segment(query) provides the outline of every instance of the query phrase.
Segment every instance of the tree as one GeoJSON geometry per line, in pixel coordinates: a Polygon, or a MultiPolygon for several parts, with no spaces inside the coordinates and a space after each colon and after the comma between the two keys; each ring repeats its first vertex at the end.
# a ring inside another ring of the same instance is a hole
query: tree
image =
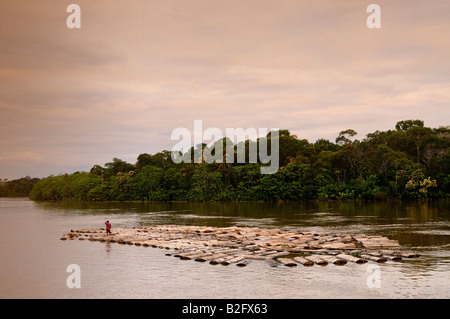
{"type": "Polygon", "coordinates": [[[92,174],[102,176],[105,170],[105,168],[104,168],[99,165],[95,165],[91,168],[90,173],[92,174]]]}
{"type": "Polygon", "coordinates": [[[134,170],[135,166],[122,160],[117,158],[113,158],[113,161],[105,164],[106,170],[105,168],[104,174],[107,176],[117,175],[119,172],[126,173],[130,171],[134,170]]]}
{"type": "Polygon", "coordinates": [[[339,145],[345,145],[350,144],[353,142],[349,139],[352,137],[356,136],[357,134],[357,132],[352,129],[346,129],[348,130],[341,131],[336,139],[336,143],[339,145]]]}
{"type": "Polygon", "coordinates": [[[299,140],[295,135],[291,135],[288,130],[279,130],[279,163],[280,167],[285,166],[289,163],[291,158],[295,158],[301,152],[305,150],[309,143],[306,139],[299,140]]]}
{"type": "Polygon", "coordinates": [[[419,126],[414,126],[409,129],[407,133],[408,135],[415,145],[416,151],[416,162],[419,163],[420,159],[420,152],[422,144],[426,138],[430,136],[432,132],[430,128],[423,127],[419,126]]]}
{"type": "Polygon", "coordinates": [[[152,155],[145,153],[138,155],[137,161],[135,165],[137,169],[140,169],[148,165],[150,165],[154,164],[154,161],[152,155]]]}
{"type": "Polygon", "coordinates": [[[414,127],[424,127],[424,121],[420,120],[405,120],[397,122],[395,126],[396,130],[403,131],[407,131],[414,127]]]}
{"type": "Polygon", "coordinates": [[[322,139],[318,139],[314,144],[315,149],[316,147],[316,152],[319,153],[323,151],[337,151],[339,148],[339,146],[333,143],[326,139],[320,138],[322,139]]]}

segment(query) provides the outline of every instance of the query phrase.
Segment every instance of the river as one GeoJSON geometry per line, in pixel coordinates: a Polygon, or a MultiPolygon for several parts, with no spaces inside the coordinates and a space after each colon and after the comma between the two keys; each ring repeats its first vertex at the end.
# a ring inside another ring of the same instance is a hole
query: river
{"type": "Polygon", "coordinates": [[[0,299],[89,299],[93,298],[144,299],[226,299],[230,298],[247,299],[310,299],[359,298],[378,299],[450,298],[450,201],[378,202],[328,201],[273,203],[248,202],[234,203],[150,203],[35,202],[24,198],[0,198],[0,299]],[[396,262],[336,265],[306,267],[270,267],[265,262],[254,260],[246,267],[226,266],[182,260],[165,255],[165,251],[157,248],[75,240],[60,241],[60,236],[72,229],[104,227],[105,220],[109,220],[114,227],[130,227],[163,224],[266,227],[280,228],[284,230],[305,231],[309,230],[385,236],[398,240],[403,250],[421,253],[421,258],[396,262]],[[77,265],[80,287],[69,287],[68,278],[73,274],[68,269],[69,265],[77,265]],[[374,272],[368,265],[377,266],[378,285],[371,284],[374,272]]]}

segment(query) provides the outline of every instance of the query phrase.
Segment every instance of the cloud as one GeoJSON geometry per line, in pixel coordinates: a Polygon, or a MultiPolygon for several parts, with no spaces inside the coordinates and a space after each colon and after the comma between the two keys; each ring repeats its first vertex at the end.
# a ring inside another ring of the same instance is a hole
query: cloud
{"type": "Polygon", "coordinates": [[[30,152],[24,152],[20,153],[4,153],[0,154],[0,161],[7,160],[22,160],[34,162],[38,162],[42,160],[42,156],[38,154],[30,152]]]}

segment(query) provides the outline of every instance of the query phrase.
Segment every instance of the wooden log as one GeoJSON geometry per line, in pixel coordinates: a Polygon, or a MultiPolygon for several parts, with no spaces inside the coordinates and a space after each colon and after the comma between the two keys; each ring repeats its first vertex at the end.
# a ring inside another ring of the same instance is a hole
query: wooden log
{"type": "Polygon", "coordinates": [[[263,256],[267,258],[274,258],[280,256],[289,254],[286,252],[273,251],[266,253],[262,253],[263,256]]]}
{"type": "Polygon", "coordinates": [[[220,264],[224,265],[228,265],[232,263],[236,263],[241,261],[245,259],[244,256],[240,255],[236,256],[231,257],[233,258],[227,258],[220,264]]]}
{"type": "Polygon", "coordinates": [[[303,247],[291,247],[293,248],[289,248],[287,251],[290,253],[294,253],[293,254],[297,253],[301,253],[305,250],[304,249],[303,247]]]}
{"type": "Polygon", "coordinates": [[[302,257],[294,257],[293,260],[298,263],[303,265],[304,266],[313,266],[314,264],[314,262],[308,260],[302,257]]]}
{"type": "Polygon", "coordinates": [[[420,257],[420,254],[407,252],[399,252],[398,255],[399,256],[403,258],[415,258],[420,257]]]}
{"type": "Polygon", "coordinates": [[[379,251],[375,251],[367,250],[369,251],[365,251],[364,254],[376,257],[381,257],[382,255],[383,254],[379,251]]]}
{"type": "Polygon", "coordinates": [[[339,258],[337,258],[333,256],[327,255],[322,256],[320,257],[329,263],[331,263],[337,265],[344,265],[348,262],[346,260],[339,258]]]}
{"type": "Polygon", "coordinates": [[[247,259],[259,260],[263,260],[267,259],[267,257],[259,255],[249,254],[247,254],[243,256],[247,259]]]}
{"type": "Polygon", "coordinates": [[[320,256],[318,255],[312,255],[310,256],[305,256],[304,258],[310,261],[315,263],[316,264],[324,266],[328,264],[329,263],[320,256]]]}
{"type": "Polygon", "coordinates": [[[381,252],[382,256],[386,257],[388,260],[397,261],[401,261],[402,259],[398,252],[393,251],[389,250],[382,250],[381,252]]]}
{"type": "Polygon", "coordinates": [[[209,261],[210,264],[217,264],[224,260],[224,256],[225,257],[228,255],[224,253],[220,253],[218,254],[217,254],[213,256],[212,257],[209,261]]]}
{"type": "Polygon", "coordinates": [[[191,260],[191,259],[195,260],[200,257],[204,257],[211,256],[213,255],[209,252],[203,251],[204,252],[200,252],[193,254],[187,254],[181,257],[180,258],[180,259],[185,260],[191,260]]]}
{"type": "Polygon", "coordinates": [[[215,265],[222,263],[225,259],[226,258],[223,257],[219,258],[214,258],[209,261],[210,264],[215,265]]]}
{"type": "Polygon", "coordinates": [[[240,267],[244,267],[248,265],[249,263],[248,261],[244,259],[244,260],[237,262],[236,266],[240,267]]]}
{"type": "Polygon", "coordinates": [[[309,242],[308,244],[308,248],[313,249],[321,249],[323,248],[321,243],[320,243],[317,241],[312,241],[314,242],[309,242]]]}
{"type": "Polygon", "coordinates": [[[208,254],[197,256],[194,260],[194,261],[201,262],[205,262],[211,259],[214,255],[215,254],[209,253],[208,254]]]}
{"type": "Polygon", "coordinates": [[[397,255],[382,255],[388,260],[397,261],[401,261],[402,259],[402,257],[397,255]]]}
{"type": "Polygon", "coordinates": [[[361,255],[361,259],[362,258],[373,261],[380,263],[383,263],[387,261],[387,259],[383,257],[379,256],[374,256],[366,254],[362,254],[364,255],[361,255]]]}
{"type": "Polygon", "coordinates": [[[343,254],[339,254],[335,257],[339,258],[352,262],[360,264],[365,263],[368,261],[365,259],[356,257],[351,255],[343,254]]]}
{"type": "Polygon", "coordinates": [[[331,242],[329,243],[325,243],[321,245],[323,249],[338,250],[348,250],[355,249],[356,247],[354,243],[349,243],[335,242],[331,242]]]}
{"type": "Polygon", "coordinates": [[[277,234],[277,236],[283,238],[292,237],[296,236],[296,234],[292,232],[288,233],[277,234]]]}
{"type": "Polygon", "coordinates": [[[144,241],[140,244],[142,244],[142,246],[146,247],[153,246],[151,247],[156,247],[156,245],[158,242],[153,240],[151,241],[150,241],[146,240],[148,241],[144,241]]]}
{"type": "Polygon", "coordinates": [[[215,251],[214,257],[213,255],[212,258],[208,259],[210,260],[209,263],[212,264],[218,264],[226,260],[226,258],[231,258],[235,255],[229,255],[231,254],[235,254],[236,252],[235,248],[234,250],[221,250],[215,251]]]}
{"type": "Polygon", "coordinates": [[[204,253],[197,250],[194,250],[194,251],[178,254],[177,254],[173,256],[178,257],[183,260],[189,260],[196,255],[198,255],[204,253]]]}
{"type": "Polygon", "coordinates": [[[396,240],[391,240],[386,237],[380,236],[372,236],[364,238],[359,238],[359,240],[358,240],[364,247],[368,249],[383,248],[393,248],[398,247],[400,246],[398,241],[396,240]]]}
{"type": "Polygon", "coordinates": [[[277,258],[277,260],[286,266],[291,267],[297,266],[297,262],[296,264],[292,259],[288,258],[277,258]]]}

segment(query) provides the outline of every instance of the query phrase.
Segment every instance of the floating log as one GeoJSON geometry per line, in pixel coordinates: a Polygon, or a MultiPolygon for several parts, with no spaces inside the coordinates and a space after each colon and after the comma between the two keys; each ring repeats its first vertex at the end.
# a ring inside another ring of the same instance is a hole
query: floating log
{"type": "Polygon", "coordinates": [[[223,254],[224,250],[217,250],[213,251],[205,252],[204,254],[194,255],[194,257],[193,257],[195,261],[204,262],[205,262],[212,259],[217,259],[219,255],[219,257],[224,257],[228,255],[224,253],[223,254]]]}
{"type": "Polygon", "coordinates": [[[307,247],[311,249],[321,249],[323,248],[321,243],[320,243],[317,241],[312,241],[314,242],[309,242],[307,247]]]}
{"type": "Polygon", "coordinates": [[[209,263],[212,264],[218,264],[224,262],[226,262],[227,258],[230,259],[231,257],[233,257],[226,253],[220,253],[213,256],[209,259],[209,263]]]}
{"type": "Polygon", "coordinates": [[[292,259],[296,262],[305,266],[313,266],[314,264],[314,262],[308,260],[302,257],[295,257],[292,259]]]}
{"type": "Polygon", "coordinates": [[[396,240],[392,240],[386,237],[382,236],[370,236],[361,235],[357,236],[352,237],[358,241],[361,245],[367,249],[386,248],[393,248],[398,247],[400,246],[398,241],[396,240]]]}
{"type": "Polygon", "coordinates": [[[365,259],[356,257],[351,255],[344,254],[340,254],[335,257],[339,258],[352,262],[360,264],[362,263],[366,263],[368,261],[365,259]]]}
{"type": "Polygon", "coordinates": [[[280,256],[287,255],[287,252],[272,251],[267,253],[262,253],[262,257],[263,256],[267,258],[274,258],[280,256]]]}
{"type": "Polygon", "coordinates": [[[356,248],[355,244],[353,243],[332,242],[331,242],[329,243],[325,243],[320,246],[325,249],[336,250],[351,250],[356,248]]]}
{"type": "Polygon", "coordinates": [[[244,260],[237,262],[236,266],[240,267],[244,267],[248,265],[249,263],[248,261],[244,259],[244,260]]]}
{"type": "Polygon", "coordinates": [[[382,255],[388,260],[397,261],[401,261],[402,259],[402,257],[397,255],[382,255]]]}
{"type": "Polygon", "coordinates": [[[245,259],[243,256],[232,256],[228,258],[224,258],[224,260],[220,263],[223,265],[228,265],[232,263],[236,263],[245,259]]]}
{"type": "Polygon", "coordinates": [[[360,256],[362,257],[360,258],[362,258],[373,261],[380,263],[383,263],[387,261],[387,259],[383,257],[379,256],[366,255],[364,254],[360,256]]]}
{"type": "Polygon", "coordinates": [[[267,257],[261,255],[253,254],[246,254],[243,256],[247,259],[256,260],[265,260],[267,257]]]}
{"type": "Polygon", "coordinates": [[[211,253],[207,253],[209,254],[201,255],[199,256],[194,259],[194,261],[201,262],[205,262],[209,260],[209,259],[213,257],[213,254],[211,253]]]}
{"type": "Polygon", "coordinates": [[[397,254],[401,257],[406,258],[416,258],[420,257],[420,254],[414,253],[404,252],[400,252],[397,254]]]}
{"type": "Polygon", "coordinates": [[[210,264],[215,265],[220,264],[223,260],[224,262],[224,258],[222,257],[220,258],[212,258],[209,262],[210,264]]]}
{"type": "Polygon", "coordinates": [[[196,250],[196,251],[189,252],[178,254],[175,256],[180,256],[178,257],[182,260],[189,260],[205,254],[205,252],[204,251],[200,251],[196,250]]]}
{"type": "Polygon", "coordinates": [[[312,256],[307,256],[304,258],[314,263],[319,265],[323,265],[323,266],[328,264],[328,262],[320,256],[316,255],[310,255],[312,256]]]}
{"type": "Polygon", "coordinates": [[[346,260],[339,258],[334,257],[334,256],[325,255],[320,257],[329,263],[331,263],[337,265],[344,265],[348,262],[346,260]]]}
{"type": "Polygon", "coordinates": [[[399,252],[394,251],[390,250],[381,250],[380,253],[389,260],[396,261],[401,261],[403,259],[399,252]]]}
{"type": "Polygon", "coordinates": [[[277,234],[278,237],[284,238],[291,237],[295,237],[296,235],[297,234],[290,232],[292,233],[287,233],[277,234]]]}
{"type": "Polygon", "coordinates": [[[297,266],[297,262],[296,264],[292,259],[286,258],[277,258],[277,260],[286,266],[290,267],[297,266]]]}

